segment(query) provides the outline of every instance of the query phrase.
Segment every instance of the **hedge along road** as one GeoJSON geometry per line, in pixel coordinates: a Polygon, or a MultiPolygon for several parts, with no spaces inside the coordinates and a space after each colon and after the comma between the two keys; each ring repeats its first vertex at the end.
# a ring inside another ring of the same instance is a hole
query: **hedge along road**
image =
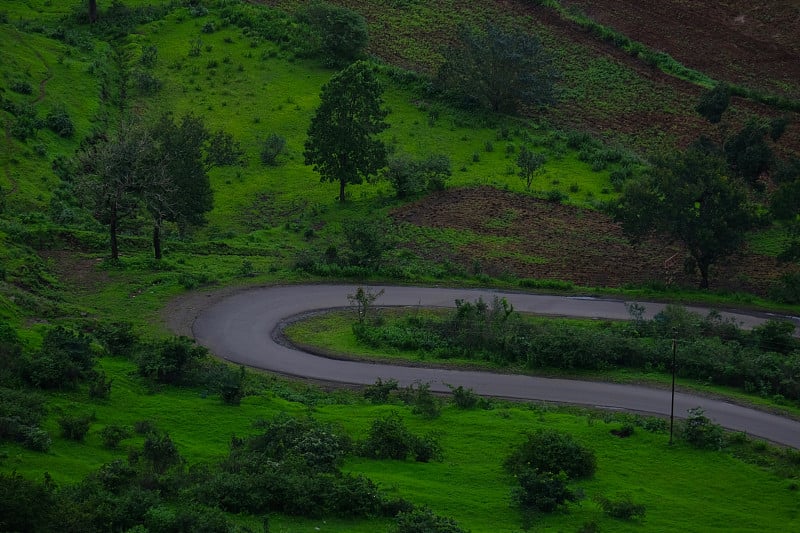
{"type": "MultiPolygon", "coordinates": [[[[233,362],[286,375],[342,384],[372,385],[377,379],[396,379],[401,386],[417,383],[429,383],[433,392],[449,392],[449,385],[471,388],[476,394],[518,400],[534,400],[630,411],[665,416],[670,414],[670,391],[641,386],[450,369],[404,366],[332,359],[307,353],[280,341],[282,328],[292,318],[306,313],[345,306],[357,287],[344,285],[296,285],[246,289],[230,294],[195,294],[194,300],[175,301],[166,312],[166,320],[177,333],[186,333],[188,323],[196,340],[218,356],[233,362]]],[[[472,302],[480,297],[489,302],[496,296],[506,298],[518,311],[543,315],[613,319],[630,319],[625,301],[577,297],[542,295],[487,290],[400,286],[369,286],[373,292],[384,291],[374,305],[392,306],[454,307],[456,298],[472,302]]],[[[800,449],[800,422],[787,418],[715,399],[680,392],[675,394],[675,416],[685,418],[688,408],[702,407],[710,418],[724,427],[800,449]]],[[[721,312],[723,318],[732,318],[747,329],[770,319],[768,314],[721,312]]],[[[666,304],[635,302],[645,308],[644,317],[649,319],[664,308],[666,304]]],[[[707,308],[687,307],[693,311],[706,315],[707,308]]]]}

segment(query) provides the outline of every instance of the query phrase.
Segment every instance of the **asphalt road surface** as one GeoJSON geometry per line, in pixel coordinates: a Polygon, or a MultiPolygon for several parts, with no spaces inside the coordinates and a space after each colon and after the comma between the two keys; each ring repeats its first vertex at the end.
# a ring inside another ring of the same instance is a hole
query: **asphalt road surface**
{"type": "MultiPolygon", "coordinates": [[[[469,387],[477,394],[511,399],[544,401],[630,411],[665,416],[670,414],[670,391],[639,386],[483,372],[393,365],[331,359],[310,354],[280,343],[280,332],[283,324],[295,317],[309,312],[347,306],[347,296],[355,292],[356,286],[334,285],[297,285],[247,289],[217,298],[209,298],[206,303],[183,311],[191,314],[191,329],[196,340],[217,355],[230,361],[287,375],[343,384],[372,384],[378,379],[396,379],[401,386],[428,382],[433,392],[449,392],[448,385],[469,387]]],[[[498,291],[425,287],[370,286],[371,291],[385,290],[375,305],[390,306],[452,307],[456,299],[473,301],[480,297],[489,302],[496,296],[504,297],[519,311],[545,315],[615,319],[629,319],[630,315],[624,301],[578,297],[551,296],[498,291]]],[[[685,417],[689,408],[702,407],[708,417],[723,427],[800,449],[800,422],[776,415],[718,400],[684,393],[675,393],[675,417],[685,417]]],[[[723,317],[734,319],[747,329],[768,320],[770,315],[722,312],[723,317]]],[[[644,318],[650,318],[664,308],[664,304],[638,302],[645,307],[644,318]]],[[[689,307],[704,315],[708,309],[689,307]]]]}

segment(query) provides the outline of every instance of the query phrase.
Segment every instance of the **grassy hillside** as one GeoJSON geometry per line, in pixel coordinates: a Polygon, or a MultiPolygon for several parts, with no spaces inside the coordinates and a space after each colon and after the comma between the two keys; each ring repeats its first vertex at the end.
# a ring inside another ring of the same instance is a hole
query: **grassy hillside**
{"type": "MultiPolygon", "coordinates": [[[[761,95],[797,98],[796,89],[775,70],[767,83],[750,85],[756,75],[716,69],[676,52],[674,58],[705,77],[694,81],[657,68],[586,29],[575,2],[333,2],[361,13],[367,20],[374,69],[382,83],[389,127],[382,135],[392,155],[447,155],[453,169],[444,191],[399,200],[387,179],[348,186],[347,203],[337,202],[338,184],[322,182],[303,159],[303,145],[323,85],[334,75],[301,39],[305,22],[293,14],[304,2],[100,2],[99,22],[90,25],[83,1],[7,0],[0,9],[0,123],[5,131],[0,152],[0,391],[23,390],[45,406],[39,429],[53,442],[47,451],[33,451],[7,435],[13,417],[1,409],[0,472],[40,482],[46,472],[63,491],[114,459],[134,464],[149,435],[133,432],[114,450],[103,445],[103,429],[111,425],[132,429],[144,420],[170,435],[184,461],[157,482],[166,499],[146,519],[154,532],[159,518],[188,505],[176,487],[223,460],[237,437],[257,434],[251,423],[283,413],[332,423],[355,442],[364,439],[373,421],[396,411],[413,432],[434,434],[444,450],[442,462],[376,460],[348,454],[341,470],[370,477],[385,496],[427,507],[472,531],[518,531],[531,519],[535,529],[566,531],[708,530],[783,531],[798,528],[797,455],[737,436],[721,451],[696,450],[684,442],[668,448],[662,423],[630,417],[536,405],[485,402],[482,409],[462,410],[447,404],[438,418],[426,418],[397,398],[375,405],[348,391],[329,392],[248,371],[239,407],[220,402],[219,380],[238,371],[205,360],[181,385],[165,384],[143,370],[141,361],[169,336],[160,314],[170,299],[188,290],[331,279],[490,286],[706,301],[798,312],[798,307],[768,300],[781,275],[797,271],[797,264],[776,262],[786,236],[778,226],[752,234],[748,247],[716,270],[711,292],[695,292],[696,276],[682,272],[682,248],[658,239],[632,245],[601,208],[618,196],[621,182],[641,175],[652,153],[682,145],[702,133],[718,134],[692,110],[707,81],[724,79],[756,92],[734,98],[730,123],[785,113],[761,95]],[[200,115],[209,129],[229,132],[245,151],[243,163],[210,170],[214,201],[205,225],[184,233],[171,221],[164,225],[164,259],[152,260],[149,214],[141,208],[122,223],[120,262],[109,261],[108,229],[89,206],[76,156],[88,145],[116,131],[126,113],[150,122],[164,113],[200,115]],[[430,77],[442,60],[442,46],[453,42],[459,26],[488,19],[537,33],[553,54],[562,74],[558,104],[540,113],[512,117],[455,108],[430,90],[430,77]],[[582,498],[562,512],[526,518],[510,501],[516,481],[502,469],[502,459],[530,430],[560,429],[594,450],[599,461],[596,476],[573,484],[582,498]],[[86,346],[95,370],[112,380],[110,398],[89,397],[98,375],[42,391],[24,368],[49,352],[47,334],[60,325],[90,335],[86,346]],[[390,224],[391,244],[376,269],[336,262],[354,252],[345,229],[379,220],[390,224]],[[605,515],[595,498],[625,495],[647,507],[646,519],[623,521],[605,515]],[[515,161],[523,144],[547,156],[544,171],[527,191],[515,161]],[[127,322],[145,347],[124,357],[109,347],[107,334],[127,322]],[[82,443],[63,437],[60,419],[86,416],[90,427],[82,443]],[[272,167],[260,161],[264,142],[273,133],[286,139],[286,150],[272,167]],[[624,440],[608,432],[636,424],[634,435],[624,440]]],[[[306,517],[275,511],[268,513],[271,531],[395,531],[394,517],[306,517]]],[[[224,516],[245,531],[263,531],[264,517],[230,510],[224,516]]],[[[777,151],[797,155],[800,127],[794,119],[777,151]]],[[[595,19],[618,31],[629,31],[617,10],[606,19],[583,6],[595,19]]],[[[659,51],[664,41],[630,35],[659,51]]]]}

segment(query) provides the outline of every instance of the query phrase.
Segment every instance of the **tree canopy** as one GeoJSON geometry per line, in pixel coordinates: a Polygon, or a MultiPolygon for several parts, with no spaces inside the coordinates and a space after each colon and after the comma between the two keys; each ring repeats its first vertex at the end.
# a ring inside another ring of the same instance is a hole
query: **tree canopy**
{"type": "Polygon", "coordinates": [[[743,187],[726,175],[725,161],[716,153],[696,144],[684,152],[669,157],[659,163],[647,178],[629,183],[620,198],[616,214],[627,234],[638,237],[653,231],[666,233],[684,244],[693,263],[700,271],[702,288],[707,288],[709,283],[709,267],[736,251],[744,241],[745,234],[753,225],[754,217],[743,187]]]}
{"type": "Polygon", "coordinates": [[[304,151],[305,165],[311,165],[319,173],[322,181],[339,182],[339,201],[345,202],[345,185],[350,184],[359,184],[386,165],[386,146],[375,136],[389,127],[384,120],[388,112],[382,108],[382,88],[370,65],[360,60],[333,76],[322,88],[320,105],[317,109],[310,125],[304,151]]]}
{"type": "Polygon", "coordinates": [[[510,32],[489,24],[481,31],[470,29],[462,29],[459,43],[445,52],[445,60],[438,73],[437,82],[441,89],[457,98],[463,103],[476,103],[493,111],[511,114],[516,113],[520,107],[549,105],[555,102],[555,83],[557,76],[551,57],[537,37],[520,32],[510,32]]]}

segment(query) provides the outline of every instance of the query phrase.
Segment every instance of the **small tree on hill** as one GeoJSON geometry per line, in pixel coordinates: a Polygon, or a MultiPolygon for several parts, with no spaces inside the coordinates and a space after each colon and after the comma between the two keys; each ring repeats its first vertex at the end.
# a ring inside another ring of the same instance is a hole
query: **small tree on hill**
{"type": "Polygon", "coordinates": [[[313,166],[314,170],[320,173],[321,181],[339,182],[339,202],[345,202],[345,186],[349,183],[357,185],[386,165],[386,149],[384,143],[375,136],[389,127],[384,121],[387,113],[382,107],[382,89],[368,62],[358,61],[337,74],[322,87],[321,100],[310,125],[304,153],[305,163],[313,166]]]}
{"type": "Polygon", "coordinates": [[[319,41],[319,47],[323,62],[327,67],[342,67],[352,62],[361,56],[368,43],[368,32],[365,18],[358,13],[349,9],[324,2],[316,1],[310,4],[300,16],[307,20],[319,41]]]}
{"type": "Polygon", "coordinates": [[[654,231],[665,233],[684,243],[695,266],[699,269],[701,277],[700,288],[708,288],[710,266],[736,251],[743,243],[746,233],[754,224],[754,217],[743,188],[727,176],[725,164],[716,154],[696,145],[685,152],[666,159],[658,164],[646,180],[630,182],[623,192],[616,210],[616,219],[622,223],[624,231],[630,236],[639,237],[654,231]]]}
{"type": "Polygon", "coordinates": [[[712,124],[716,124],[720,122],[723,114],[727,109],[730,103],[730,89],[725,83],[720,83],[702,94],[695,110],[712,124]]]}
{"type": "Polygon", "coordinates": [[[543,172],[543,166],[546,161],[545,155],[534,152],[523,145],[520,150],[517,160],[517,165],[519,168],[519,176],[525,181],[527,190],[529,191],[533,180],[535,176],[543,172]]]}
{"type": "Polygon", "coordinates": [[[462,29],[459,44],[445,52],[445,60],[438,73],[437,80],[441,88],[465,102],[472,101],[493,111],[512,114],[517,112],[521,106],[537,106],[553,104],[555,100],[555,82],[557,75],[550,55],[536,37],[519,32],[509,32],[492,25],[487,25],[482,32],[471,29],[462,29]]]}

